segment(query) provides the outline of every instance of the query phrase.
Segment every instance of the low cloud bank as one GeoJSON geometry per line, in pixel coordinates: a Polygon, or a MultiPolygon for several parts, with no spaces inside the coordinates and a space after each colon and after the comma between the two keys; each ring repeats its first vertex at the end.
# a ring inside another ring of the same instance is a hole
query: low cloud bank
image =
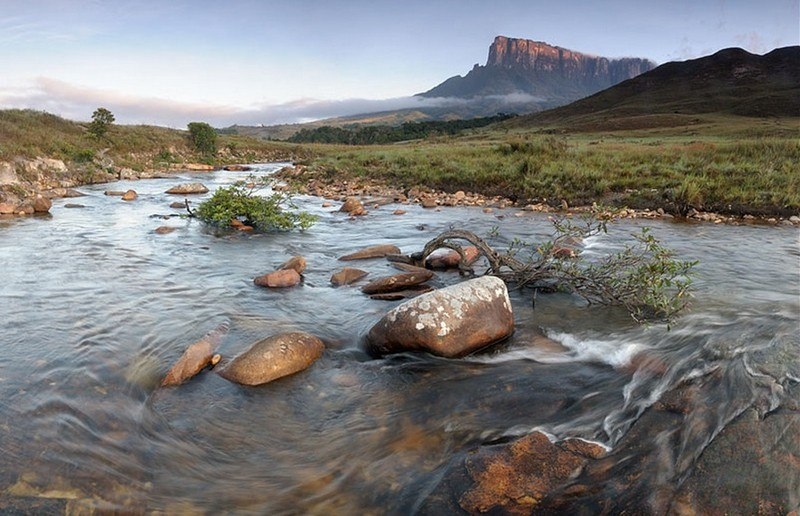
{"type": "MultiPolygon", "coordinates": [[[[299,123],[329,118],[404,109],[415,109],[456,106],[471,102],[467,99],[449,98],[428,98],[412,96],[378,100],[362,99],[329,100],[303,99],[281,104],[255,106],[249,109],[229,105],[182,102],[165,99],[136,97],[112,91],[79,86],[50,78],[39,78],[29,88],[0,89],[0,108],[32,109],[50,112],[71,120],[88,121],[96,108],[101,106],[111,110],[119,124],[143,124],[183,128],[191,121],[204,121],[216,127],[227,127],[233,125],[270,125],[299,123]]],[[[544,99],[521,93],[490,97],[495,102],[513,104],[542,102],[544,99]]]]}

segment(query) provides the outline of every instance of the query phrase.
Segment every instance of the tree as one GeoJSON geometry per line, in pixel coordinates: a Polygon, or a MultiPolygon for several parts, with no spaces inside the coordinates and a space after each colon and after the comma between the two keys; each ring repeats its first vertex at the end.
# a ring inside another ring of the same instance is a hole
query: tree
{"type": "Polygon", "coordinates": [[[105,136],[110,126],[115,121],[115,117],[107,108],[99,107],[92,113],[92,121],[89,125],[88,129],[89,133],[98,138],[105,136]]]}
{"type": "Polygon", "coordinates": [[[215,155],[216,151],[216,144],[217,134],[215,129],[205,122],[190,122],[188,126],[190,140],[195,150],[207,156],[215,155]]]}

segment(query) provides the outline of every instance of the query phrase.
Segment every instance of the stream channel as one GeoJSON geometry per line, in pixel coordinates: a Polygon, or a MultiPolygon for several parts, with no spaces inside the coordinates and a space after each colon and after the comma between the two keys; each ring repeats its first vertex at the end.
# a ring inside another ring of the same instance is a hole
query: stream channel
{"type": "MultiPolygon", "coordinates": [[[[540,430],[555,440],[579,436],[612,450],[662,394],[684,382],[715,378],[699,404],[703,411],[664,461],[651,461],[647,489],[690,479],[706,447],[745,410],[756,408],[761,418],[783,410],[797,414],[800,391],[800,231],[794,227],[625,220],[610,224],[608,234],[590,237],[583,251],[588,260],[620,248],[644,224],[681,259],[698,260],[692,306],[668,328],[663,324],[637,325],[619,308],[589,305],[566,294],[538,295],[534,308],[529,290],[511,290],[517,331],[508,341],[462,360],[407,353],[375,360],[362,351],[361,338],[396,302],[371,300],[355,287],[332,287],[329,276],[346,264],[336,258],[370,245],[392,243],[406,253],[420,251],[427,241],[453,226],[484,236],[497,229],[491,243],[501,247],[515,237],[538,243],[552,233],[546,214],[461,207],[425,210],[416,205],[386,205],[354,220],[315,197],[298,196],[297,206],[320,217],[308,231],[271,234],[218,233],[192,218],[155,216],[182,213],[168,205],[184,198],[163,193],[178,183],[200,181],[213,191],[249,173],[217,171],[169,178],[85,186],[85,197],[55,200],[49,216],[0,220],[0,349],[0,508],[2,512],[79,513],[81,508],[135,513],[400,514],[423,512],[449,461],[478,447],[540,430]],[[159,381],[185,348],[224,321],[231,326],[218,351],[228,360],[259,339],[284,331],[303,330],[324,339],[327,351],[307,370],[259,387],[242,387],[207,371],[179,387],[158,389],[159,381]],[[289,290],[255,287],[253,277],[270,271],[295,254],[309,261],[302,284],[289,290]],[[104,190],[136,189],[139,199],[125,203],[104,190]],[[153,232],[164,224],[178,229],[167,235],[153,232]],[[542,346],[544,334],[563,347],[542,346]]],[[[799,504],[798,434],[788,434],[783,445],[795,457],[794,468],[782,469],[783,485],[756,476],[735,480],[761,493],[771,488],[790,510],[799,504]]],[[[384,258],[349,264],[369,271],[368,280],[397,272],[384,258]]],[[[441,287],[462,281],[457,272],[440,272],[431,284],[441,287]]],[[[261,164],[255,173],[269,173],[283,164],[261,164]]],[[[195,204],[211,194],[190,198],[195,204]]]]}

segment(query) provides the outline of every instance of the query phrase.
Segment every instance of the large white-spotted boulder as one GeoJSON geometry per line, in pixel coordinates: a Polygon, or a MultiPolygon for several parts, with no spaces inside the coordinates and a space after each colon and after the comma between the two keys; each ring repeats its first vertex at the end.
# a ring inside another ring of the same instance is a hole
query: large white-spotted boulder
{"type": "Polygon", "coordinates": [[[366,350],[373,355],[382,355],[407,351],[421,351],[444,357],[460,357],[489,346],[510,336],[514,328],[512,308],[505,283],[497,277],[484,276],[421,295],[394,308],[369,330],[365,340],[366,350]]]}

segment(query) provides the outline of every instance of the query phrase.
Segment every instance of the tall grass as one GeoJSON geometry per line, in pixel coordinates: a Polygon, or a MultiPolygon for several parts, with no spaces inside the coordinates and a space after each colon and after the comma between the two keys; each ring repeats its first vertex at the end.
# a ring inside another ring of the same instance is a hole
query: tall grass
{"type": "Polygon", "coordinates": [[[446,191],[469,190],[491,195],[498,194],[536,201],[567,202],[571,204],[589,204],[594,202],[633,207],[667,207],[676,212],[691,207],[726,212],[800,210],[800,139],[785,137],[729,139],[719,137],[652,141],[589,141],[584,137],[524,136],[512,135],[503,140],[455,140],[446,143],[426,142],[404,145],[350,148],[345,152],[332,148],[318,147],[320,156],[312,162],[312,169],[326,171],[329,177],[378,179],[399,187],[422,185],[446,191]]]}

